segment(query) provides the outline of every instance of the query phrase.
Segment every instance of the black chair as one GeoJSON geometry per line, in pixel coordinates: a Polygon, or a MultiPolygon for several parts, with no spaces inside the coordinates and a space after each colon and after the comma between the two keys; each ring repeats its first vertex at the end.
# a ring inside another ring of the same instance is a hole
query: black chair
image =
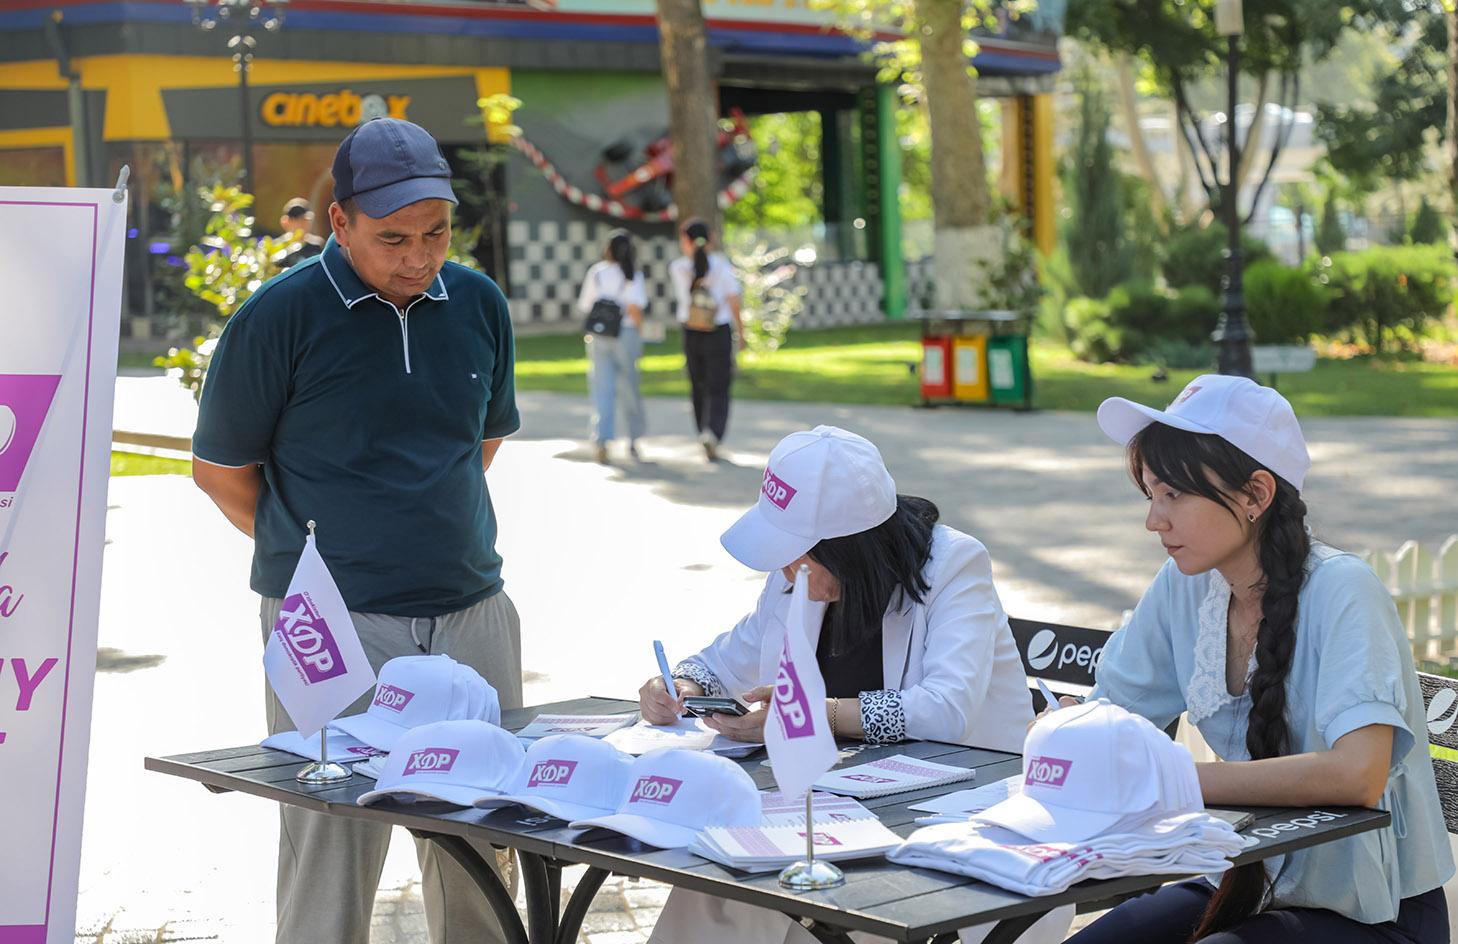
{"type": "Polygon", "coordinates": [[[1103,647],[1112,633],[1106,631],[1009,617],[1009,623],[1028,677],[1035,711],[1042,711],[1046,702],[1033,680],[1042,678],[1056,694],[1083,694],[1094,685],[1094,672],[1103,647]]]}
{"type": "Polygon", "coordinates": [[[1418,672],[1418,676],[1426,709],[1425,713],[1429,746],[1439,798],[1448,833],[1458,833],[1458,679],[1418,672]]]}

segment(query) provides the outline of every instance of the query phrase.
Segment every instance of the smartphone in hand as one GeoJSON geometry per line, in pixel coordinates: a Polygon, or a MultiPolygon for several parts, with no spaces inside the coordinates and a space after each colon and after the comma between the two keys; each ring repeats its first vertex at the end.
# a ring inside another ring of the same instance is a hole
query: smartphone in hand
{"type": "Polygon", "coordinates": [[[684,701],[685,709],[691,714],[700,718],[715,714],[725,714],[735,716],[742,716],[748,713],[748,708],[733,698],[723,697],[695,696],[685,696],[684,701]]]}

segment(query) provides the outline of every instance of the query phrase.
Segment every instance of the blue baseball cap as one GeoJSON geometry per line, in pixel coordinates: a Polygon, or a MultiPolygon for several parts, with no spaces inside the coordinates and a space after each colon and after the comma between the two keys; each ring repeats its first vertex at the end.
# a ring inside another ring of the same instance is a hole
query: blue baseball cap
{"type": "Polygon", "coordinates": [[[428,199],[441,199],[453,204],[459,203],[450,186],[451,171],[434,138],[418,125],[397,118],[377,118],[358,125],[342,142],[336,153],[332,168],[335,201],[342,203],[350,197],[367,216],[377,219],[385,217],[410,204],[428,199]]]}

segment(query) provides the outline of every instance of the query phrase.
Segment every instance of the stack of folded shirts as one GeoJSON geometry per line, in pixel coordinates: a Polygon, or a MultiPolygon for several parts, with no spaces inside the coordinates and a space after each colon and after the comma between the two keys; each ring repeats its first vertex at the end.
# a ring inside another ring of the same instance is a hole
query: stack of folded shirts
{"type": "Polygon", "coordinates": [[[1103,834],[1087,842],[1032,842],[1008,830],[974,823],[950,823],[921,828],[888,855],[890,861],[965,875],[1029,897],[1056,894],[1085,879],[1106,879],[1129,875],[1218,873],[1229,867],[1229,858],[1239,853],[1243,843],[1229,824],[1201,812],[1156,820],[1136,832],[1103,834]]]}
{"type": "Polygon", "coordinates": [[[1021,792],[972,816],[969,822],[934,825],[919,830],[887,856],[892,861],[968,875],[1025,895],[1053,895],[1086,878],[1110,878],[1133,874],[1198,874],[1224,871],[1244,844],[1229,824],[1204,812],[1196,770],[1188,751],[1146,720],[1102,700],[1053,711],[1032,727],[1024,747],[1024,772],[1021,792]]]}

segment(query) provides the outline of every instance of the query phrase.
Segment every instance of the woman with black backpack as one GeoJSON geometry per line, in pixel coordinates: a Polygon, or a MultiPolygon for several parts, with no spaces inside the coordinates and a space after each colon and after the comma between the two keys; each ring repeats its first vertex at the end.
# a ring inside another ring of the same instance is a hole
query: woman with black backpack
{"type": "Polygon", "coordinates": [[[586,316],[585,339],[590,368],[589,385],[593,408],[590,433],[597,462],[608,462],[608,443],[615,438],[615,413],[620,398],[628,427],[628,454],[638,460],[638,441],[645,433],[646,423],[640,388],[638,364],[643,348],[642,328],[646,294],[643,274],[636,264],[636,250],[631,235],[623,229],[610,233],[602,259],[589,268],[579,294],[578,309],[586,316]]]}
{"type": "Polygon", "coordinates": [[[681,257],[668,264],[677,303],[677,318],[683,329],[683,340],[696,428],[708,460],[714,461],[727,428],[731,386],[737,349],[743,349],[744,339],[740,305],[742,288],[726,255],[716,250],[712,233],[706,221],[691,218],[680,230],[681,257]]]}

